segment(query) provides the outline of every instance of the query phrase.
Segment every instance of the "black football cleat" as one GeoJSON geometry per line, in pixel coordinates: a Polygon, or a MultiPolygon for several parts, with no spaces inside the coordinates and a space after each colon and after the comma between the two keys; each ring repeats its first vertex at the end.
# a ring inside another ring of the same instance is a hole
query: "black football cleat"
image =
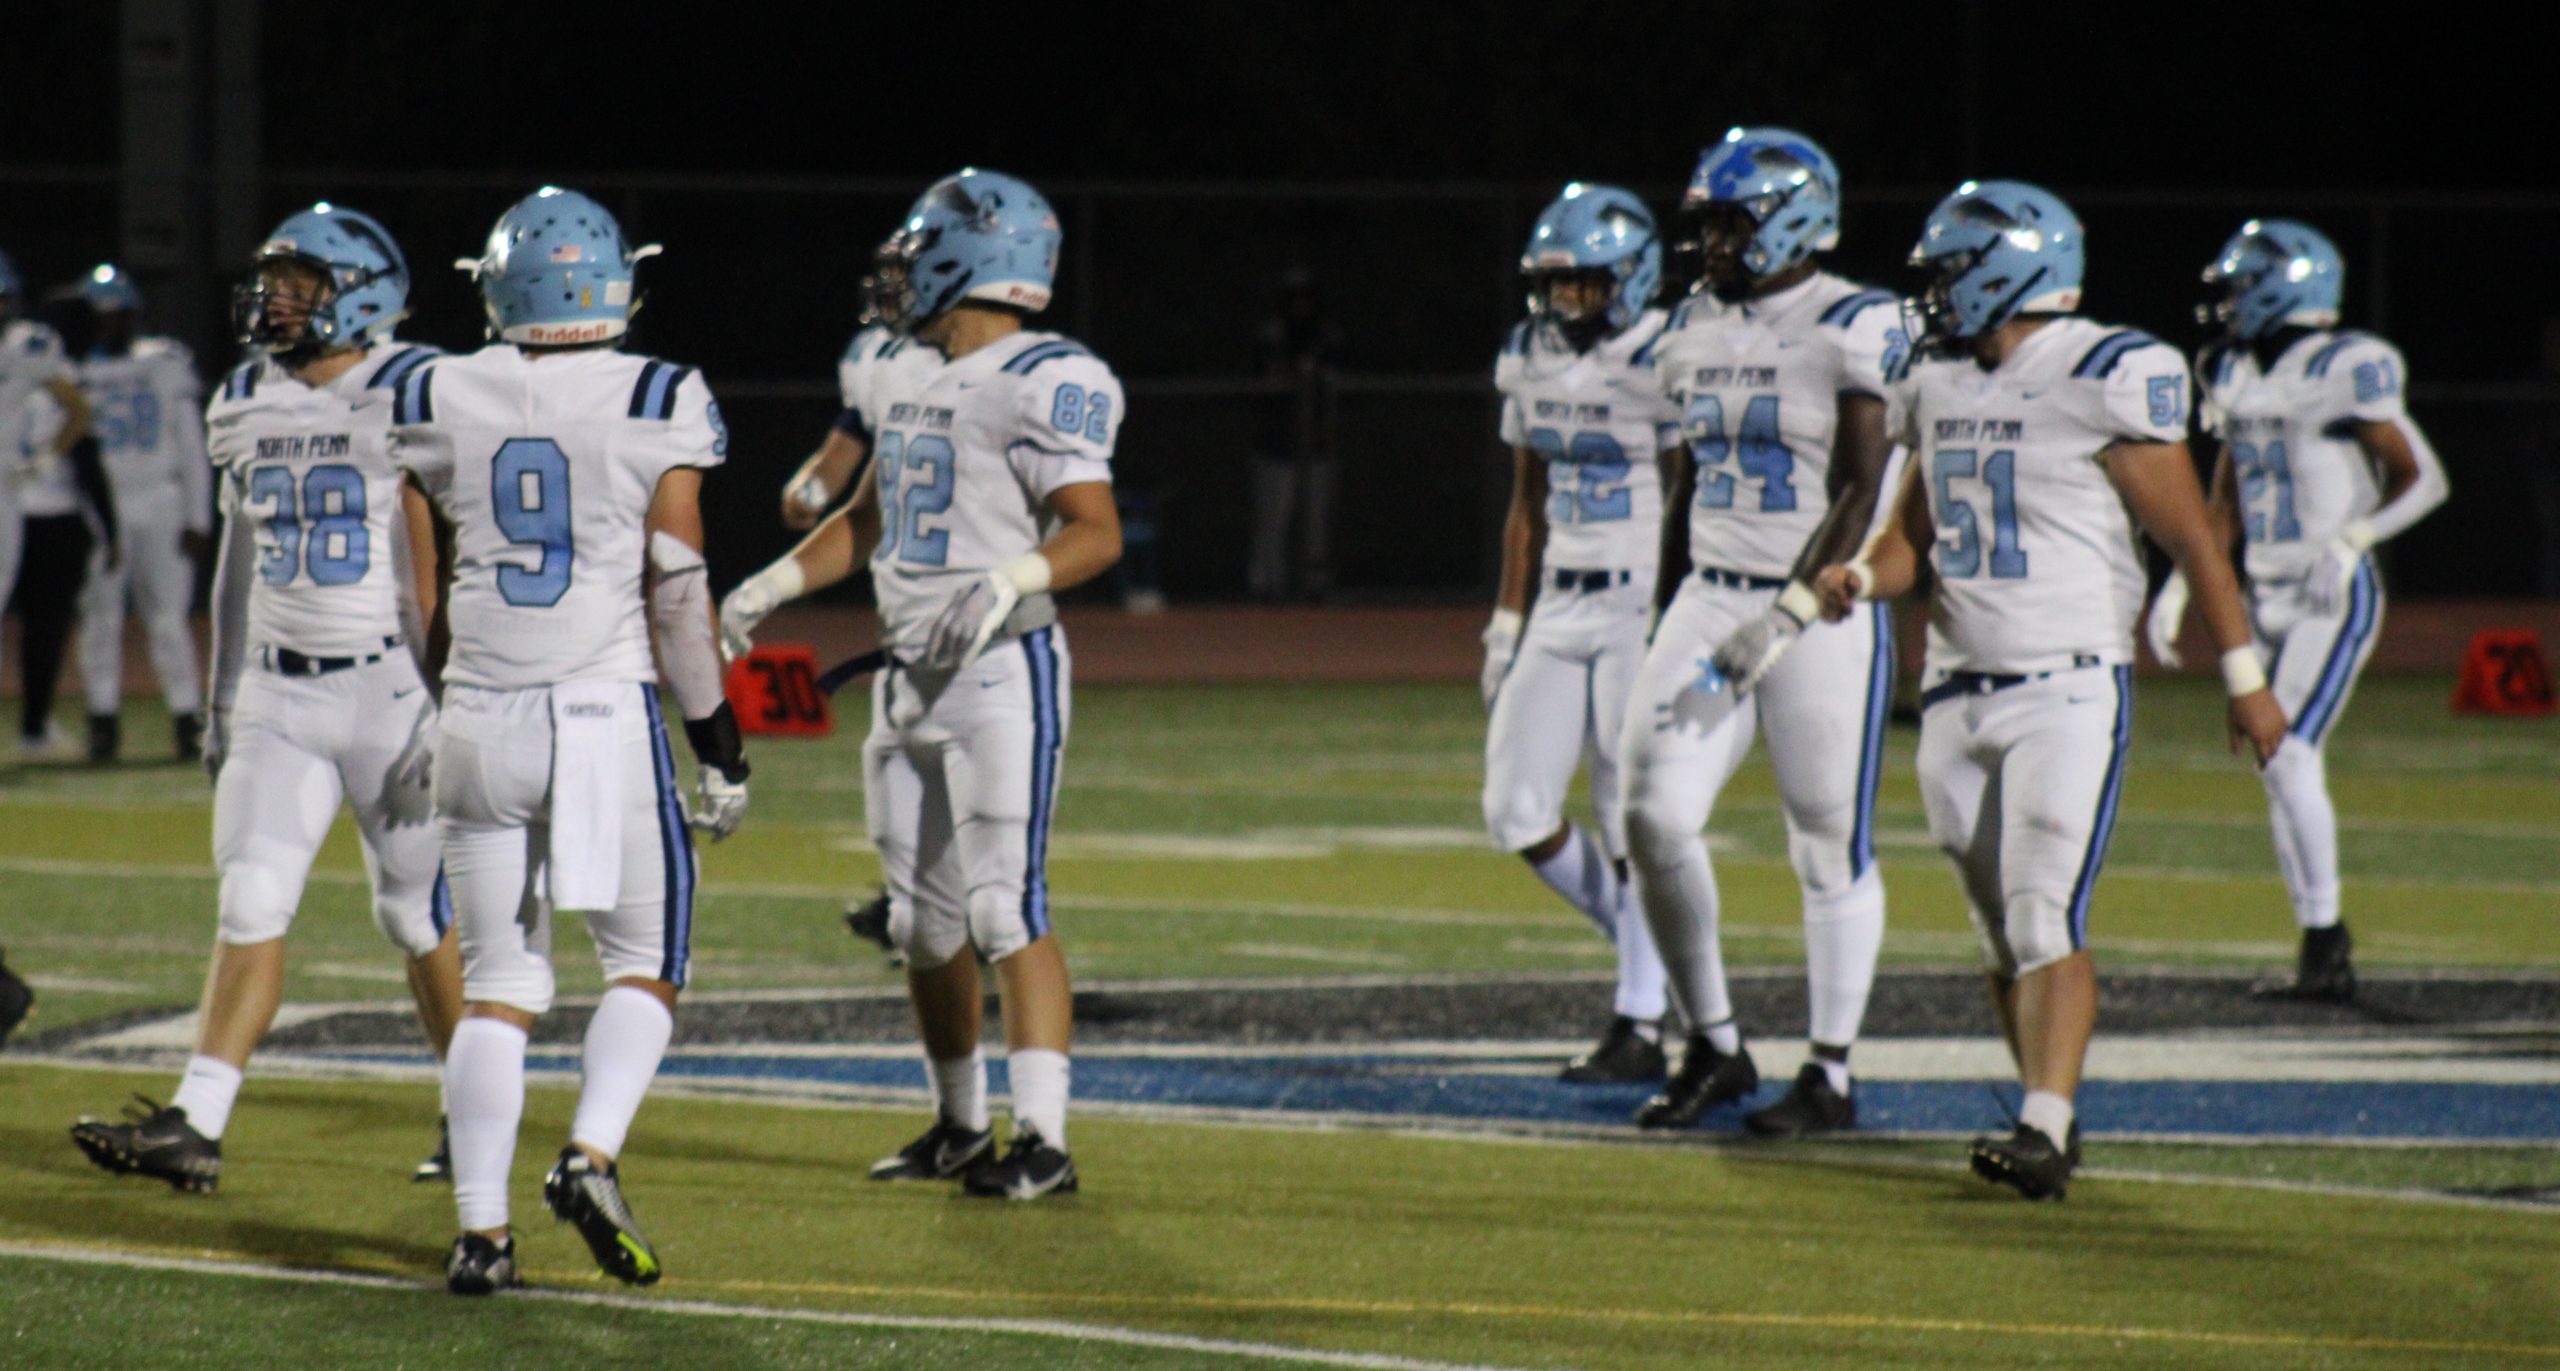
{"type": "Polygon", "coordinates": [[[512,1235],[501,1243],[475,1233],[466,1233],[457,1237],[448,1256],[447,1277],[448,1290],[455,1295],[485,1296],[502,1289],[519,1287],[522,1283],[517,1273],[512,1235]]]}
{"type": "Polygon", "coordinates": [[[439,1141],[433,1153],[415,1166],[411,1178],[414,1183],[451,1183],[452,1170],[449,1120],[439,1119],[439,1141]]]}
{"type": "Polygon", "coordinates": [[[940,1119],[922,1135],[893,1154],[874,1163],[869,1170],[869,1178],[876,1181],[926,1181],[960,1179],[975,1167],[992,1162],[994,1136],[991,1129],[972,1130],[947,1120],[940,1119]]]}
{"type": "Polygon", "coordinates": [[[1622,1083],[1660,1081],[1667,1073],[1666,1056],[1658,1040],[1643,1036],[1635,1019],[1622,1015],[1614,1018],[1598,1045],[1568,1061],[1558,1076],[1561,1081],[1576,1083],[1622,1083]]]}
{"type": "Polygon", "coordinates": [[[206,1138],[186,1119],[185,1110],[136,1095],[137,1105],[126,1106],[126,1123],[112,1124],[84,1116],[70,1128],[72,1139],[96,1166],[118,1175],[135,1174],[163,1180],[181,1192],[210,1193],[217,1188],[221,1166],[220,1141],[206,1138]]]}
{"type": "Polygon", "coordinates": [[[848,903],[843,914],[844,923],[850,934],[879,948],[894,965],[904,965],[905,957],[890,933],[890,902],[887,894],[883,892],[860,904],[848,903]]]}
{"type": "Polygon", "coordinates": [[[2305,929],[2294,974],[2265,979],[2252,986],[2252,994],[2261,999],[2341,1004],[2351,1002],[2357,989],[2351,961],[2352,939],[2344,923],[2328,927],[2305,929]]]}
{"type": "Polygon", "coordinates": [[[1818,1063],[1807,1062],[1787,1092],[1777,1102],[1745,1115],[1744,1126],[1751,1135],[1767,1138],[1796,1138],[1818,1133],[1847,1131],[1855,1128],[1854,1084],[1847,1095],[1832,1088],[1827,1071],[1818,1063]]]}
{"type": "Polygon", "coordinates": [[[1968,1150],[1972,1170],[1985,1181],[2010,1186],[2029,1200],[2056,1201],[2064,1200],[2069,1180],[2079,1161],[2078,1130],[2075,1122],[2066,1145],[2058,1149],[2050,1136],[2041,1130],[2021,1122],[2007,1138],[1975,1137],[1968,1150]]]}
{"type": "Polygon", "coordinates": [[[85,758],[91,765],[103,765],[115,762],[120,754],[120,718],[113,714],[92,714],[88,716],[85,758]]]}
{"type": "Polygon", "coordinates": [[[1036,1131],[1021,1127],[1003,1158],[970,1169],[963,1178],[963,1188],[970,1195],[1019,1201],[1030,1200],[1046,1195],[1073,1193],[1078,1189],[1077,1171],[1069,1154],[1048,1144],[1036,1131]]]}
{"type": "Polygon", "coordinates": [[[663,1273],[653,1248],[639,1229],[619,1189],[617,1164],[598,1168],[586,1154],[573,1146],[565,1148],[544,1182],[543,1198],[557,1220],[574,1225],[602,1271],[629,1285],[645,1286],[656,1282],[663,1273]]]}
{"type": "Polygon", "coordinates": [[[1705,1112],[1719,1105],[1747,1098],[1758,1088],[1759,1075],[1744,1043],[1732,1054],[1719,1053],[1703,1033],[1693,1033],[1687,1040],[1681,1065],[1661,1093],[1648,1100],[1636,1113],[1633,1121],[1645,1128],[1684,1128],[1693,1125],[1705,1112]]]}
{"type": "Polygon", "coordinates": [[[203,715],[196,713],[180,713],[172,716],[173,748],[176,759],[182,762],[193,763],[201,761],[203,755],[202,746],[204,731],[203,715]]]}

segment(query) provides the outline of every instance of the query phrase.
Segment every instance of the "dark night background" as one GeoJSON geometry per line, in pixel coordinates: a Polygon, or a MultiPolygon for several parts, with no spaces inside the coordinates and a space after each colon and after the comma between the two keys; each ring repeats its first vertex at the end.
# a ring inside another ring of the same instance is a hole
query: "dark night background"
{"type": "MultiPolygon", "coordinates": [[[[2409,354],[2417,409],[2455,476],[2454,503],[2392,548],[2394,581],[2419,594],[2560,594],[2560,497],[2552,383],[2560,362],[2560,160],[2550,150],[2549,80],[2502,53],[2537,46],[2525,32],[2421,29],[2411,10],[2376,28],[2328,5],[2033,5],[1996,0],[1778,3],[715,7],[333,6],[257,4],[253,63],[216,59],[216,4],[198,5],[193,131],[205,152],[176,183],[201,208],[176,254],[229,272],[268,222],[322,195],[378,214],[418,268],[414,336],[460,348],[477,341],[478,306],[449,260],[475,251],[497,212],[544,180],[595,192],[668,254],[642,268],[649,305],[634,346],[703,366],[733,423],[732,464],[712,489],[714,562],[725,583],[786,545],[772,514],[778,482],[822,433],[863,259],[917,188],[965,162],[1026,176],[1058,204],[1068,235],[1053,325],[1084,337],[1128,379],[1134,412],[1121,448],[1122,481],[1162,499],[1166,580],[1177,599],[1238,594],[1255,417],[1253,338],[1283,268],[1311,266],[1343,335],[1338,564],[1346,594],[1471,595],[1488,585],[1504,471],[1493,448],[1489,361],[1519,303],[1513,267],[1532,214],[1568,178],[1621,181],[1668,210],[1699,148],[1736,121],[1790,124],[1825,142],[1843,166],[1850,204],[1838,270],[1892,285],[1925,208],[1968,175],[2035,179],[2071,199],[2091,229],[2089,312],[2192,345],[2196,270],[2252,214],[2297,214],[2325,227],[2349,254],[2349,320],[2387,331],[2409,354]],[[251,160],[221,163],[216,125],[254,110],[251,160]],[[225,182],[246,188],[256,221],[241,237],[213,208],[225,182]]],[[[132,143],[121,127],[127,3],[13,7],[0,105],[0,241],[38,289],[120,254],[132,143]]],[[[223,362],[219,280],[143,265],[153,320],[223,362]]]]}

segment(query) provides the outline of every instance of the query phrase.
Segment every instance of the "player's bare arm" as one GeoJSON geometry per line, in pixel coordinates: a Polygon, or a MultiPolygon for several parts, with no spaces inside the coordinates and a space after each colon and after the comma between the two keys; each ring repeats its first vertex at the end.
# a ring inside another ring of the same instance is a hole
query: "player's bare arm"
{"type": "Polygon", "coordinates": [[[2262,766],[2283,740],[2286,722],[2252,646],[2248,615],[2227,550],[2217,542],[2186,444],[2117,442],[2100,455],[2110,479],[2143,529],[2166,549],[2202,605],[2210,635],[2222,656],[2223,675],[2231,697],[2229,709],[2230,736],[2235,753],[2246,743],[2262,766]]]}
{"type": "Polygon", "coordinates": [[[1690,504],[1695,497],[1696,474],[1693,458],[1684,444],[1661,448],[1657,460],[1664,500],[1660,549],[1653,603],[1656,616],[1666,609],[1689,573],[1690,504]]]}
{"type": "MultiPolygon", "coordinates": [[[[2157,591],[2143,624],[2155,659],[2166,667],[2177,668],[2183,663],[2176,646],[2191,597],[2189,584],[2183,573],[2173,570],[2157,591]]],[[[2228,550],[2237,545],[2240,534],[2236,475],[2227,447],[2217,442],[2205,516],[2216,546],[2228,550]]]]}
{"type": "Polygon", "coordinates": [[[1065,590],[1089,581],[1117,563],[1122,555],[1122,532],[1112,486],[1104,482],[1083,482],[1060,487],[1048,498],[1049,509],[1065,523],[1034,555],[1044,560],[1049,568],[1045,590],[1065,590]]]}
{"type": "Polygon", "coordinates": [[[52,442],[52,450],[55,456],[66,456],[76,444],[89,435],[93,417],[92,408],[76,381],[56,376],[45,383],[47,391],[62,411],[62,423],[52,442]]]}
{"type": "Polygon", "coordinates": [[[1816,574],[1813,584],[1825,620],[1836,622],[1846,618],[1860,599],[1894,599],[1918,585],[1922,549],[1932,546],[1937,535],[1925,493],[1913,476],[1916,462],[1906,473],[1895,497],[1895,512],[1850,561],[1827,566],[1816,574]]]}
{"type": "Polygon", "coordinates": [[[1502,556],[1495,613],[1481,636],[1487,653],[1481,674],[1481,690],[1488,707],[1517,650],[1547,538],[1545,508],[1548,492],[1546,462],[1524,446],[1513,448],[1514,482],[1502,532],[1502,556]]]}
{"type": "Polygon", "coordinates": [[[721,601],[717,615],[722,646],[731,657],[743,656],[751,649],[754,630],[776,607],[848,578],[867,562],[882,533],[875,483],[868,479],[868,452],[858,457],[853,492],[846,505],[821,520],[792,551],[738,585],[721,601]]]}

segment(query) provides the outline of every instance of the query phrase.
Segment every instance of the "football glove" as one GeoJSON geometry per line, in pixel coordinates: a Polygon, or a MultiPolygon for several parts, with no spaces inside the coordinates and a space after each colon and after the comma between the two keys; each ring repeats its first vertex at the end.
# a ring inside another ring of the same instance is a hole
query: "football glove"
{"type": "Polygon", "coordinates": [[[2190,598],[2189,586],[2182,571],[2172,571],[2157,592],[2145,621],[2146,635],[2154,657],[2161,665],[2175,669],[2183,663],[2176,646],[2190,598]]]}
{"type": "Polygon", "coordinates": [[[756,627],[778,606],[800,595],[805,588],[805,578],[794,558],[786,556],[738,585],[720,602],[719,614],[722,648],[731,659],[745,656],[752,649],[752,635],[756,627]]]}
{"type": "Polygon", "coordinates": [[[717,766],[705,762],[699,769],[699,795],[689,819],[691,826],[717,842],[732,834],[742,821],[748,806],[748,784],[743,775],[733,780],[717,766]]]}
{"type": "Polygon", "coordinates": [[[930,668],[956,671],[968,665],[993,640],[1023,596],[1049,590],[1052,572],[1047,559],[1035,551],[990,571],[970,583],[948,603],[929,631],[923,663],[930,668]]]}
{"type": "Polygon", "coordinates": [[[2349,592],[2363,552],[2348,539],[2340,537],[2329,544],[2314,563],[2304,583],[2304,606],[2314,616],[2329,617],[2340,613],[2349,601],[2349,592]]]}
{"type": "Polygon", "coordinates": [[[1481,636],[1486,653],[1480,676],[1481,694],[1489,709],[1517,654],[1524,616],[1518,611],[1498,608],[1481,636]]]}

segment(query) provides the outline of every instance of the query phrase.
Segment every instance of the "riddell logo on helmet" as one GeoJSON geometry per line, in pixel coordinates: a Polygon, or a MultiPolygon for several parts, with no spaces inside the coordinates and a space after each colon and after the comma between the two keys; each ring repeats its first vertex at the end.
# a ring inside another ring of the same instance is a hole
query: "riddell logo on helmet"
{"type": "Polygon", "coordinates": [[[1010,282],[1004,284],[1004,302],[1033,309],[1045,308],[1050,298],[1050,292],[1046,289],[1026,283],[1010,282]]]}
{"type": "Polygon", "coordinates": [[[615,321],[597,320],[560,325],[528,324],[521,328],[521,341],[544,345],[556,345],[598,341],[612,336],[615,321]]]}

